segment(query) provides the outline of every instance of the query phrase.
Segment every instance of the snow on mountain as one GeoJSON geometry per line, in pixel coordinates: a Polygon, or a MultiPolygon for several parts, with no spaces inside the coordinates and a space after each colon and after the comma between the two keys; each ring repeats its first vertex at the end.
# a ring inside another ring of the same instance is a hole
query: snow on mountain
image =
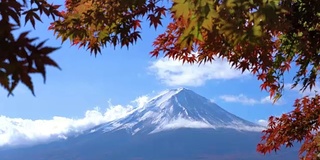
{"type": "Polygon", "coordinates": [[[93,129],[92,132],[99,130],[103,130],[105,132],[110,132],[118,130],[125,129],[132,134],[143,133],[150,134],[167,130],[182,128],[210,128],[214,129],[221,128],[229,128],[244,131],[262,131],[263,127],[240,118],[228,112],[209,100],[201,96],[190,90],[183,88],[179,88],[166,91],[153,98],[142,107],[138,108],[126,117],[101,125],[93,129]]]}

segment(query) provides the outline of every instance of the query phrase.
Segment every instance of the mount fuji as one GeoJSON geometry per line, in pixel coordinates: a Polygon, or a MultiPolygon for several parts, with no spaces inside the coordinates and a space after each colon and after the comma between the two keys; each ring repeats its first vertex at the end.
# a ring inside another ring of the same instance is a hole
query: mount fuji
{"type": "Polygon", "coordinates": [[[93,129],[92,131],[101,130],[107,132],[125,129],[131,134],[142,133],[150,134],[167,130],[182,128],[209,128],[213,129],[222,128],[228,128],[245,131],[261,131],[263,127],[240,118],[226,111],[214,103],[190,90],[183,88],[179,88],[166,91],[151,99],[147,104],[140,108],[138,108],[125,118],[113,121],[93,129]]]}
{"type": "Polygon", "coordinates": [[[10,149],[4,149],[0,150],[0,160],[16,160],[20,159],[29,160],[103,160],[107,159],[114,160],[214,160],[234,160],[241,159],[245,160],[268,159],[297,159],[297,149],[292,149],[282,150],[280,154],[271,154],[266,156],[258,154],[255,148],[260,139],[263,127],[248,121],[228,112],[209,100],[185,88],[179,88],[166,91],[151,99],[143,106],[135,109],[125,117],[96,126],[77,135],[72,135],[67,138],[45,144],[41,144],[29,147],[10,149]]]}

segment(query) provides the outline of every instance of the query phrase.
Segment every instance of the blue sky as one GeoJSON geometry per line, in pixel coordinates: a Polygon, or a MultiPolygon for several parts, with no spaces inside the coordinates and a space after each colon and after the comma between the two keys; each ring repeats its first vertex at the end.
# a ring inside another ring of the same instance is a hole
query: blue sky
{"type": "MultiPolygon", "coordinates": [[[[94,124],[101,123],[94,118],[103,116],[109,111],[107,115],[111,117],[125,114],[127,110],[140,104],[150,97],[163,90],[180,87],[186,87],[213,101],[228,111],[252,122],[261,123],[271,115],[280,115],[291,110],[294,99],[301,95],[297,90],[286,90],[284,96],[277,104],[273,105],[268,97],[268,93],[260,90],[260,82],[253,76],[248,73],[243,74],[239,71],[232,69],[226,61],[220,60],[215,61],[211,64],[201,65],[190,65],[160,57],[156,59],[151,57],[149,53],[152,49],[152,43],[156,36],[165,30],[161,27],[156,30],[143,23],[142,39],[129,48],[104,48],[101,55],[94,56],[84,49],[71,46],[69,42],[62,43],[55,38],[52,31],[47,30],[50,20],[45,20],[43,24],[38,24],[35,31],[30,32],[33,36],[37,36],[42,40],[48,39],[46,45],[61,47],[58,51],[52,54],[52,58],[59,64],[62,70],[47,67],[47,80],[44,85],[41,75],[33,75],[36,97],[24,86],[20,84],[14,91],[14,96],[7,97],[7,92],[0,88],[0,141],[6,139],[9,143],[14,142],[12,133],[18,133],[25,136],[30,132],[16,126],[14,122],[18,122],[26,126],[32,126],[36,130],[54,121],[55,127],[60,126],[65,122],[71,126],[77,126],[85,122],[76,120],[88,118],[94,124]]],[[[31,30],[29,25],[21,30],[31,30]]]]}

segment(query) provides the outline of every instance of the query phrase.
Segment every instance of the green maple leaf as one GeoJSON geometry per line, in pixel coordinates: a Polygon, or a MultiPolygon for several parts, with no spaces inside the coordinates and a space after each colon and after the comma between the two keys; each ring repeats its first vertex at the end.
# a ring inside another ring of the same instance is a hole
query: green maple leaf
{"type": "Polygon", "coordinates": [[[171,12],[175,13],[175,17],[178,18],[183,17],[181,18],[188,19],[190,10],[192,6],[192,4],[187,2],[188,1],[182,0],[173,0],[174,4],[173,2],[173,5],[171,9],[171,12]]]}

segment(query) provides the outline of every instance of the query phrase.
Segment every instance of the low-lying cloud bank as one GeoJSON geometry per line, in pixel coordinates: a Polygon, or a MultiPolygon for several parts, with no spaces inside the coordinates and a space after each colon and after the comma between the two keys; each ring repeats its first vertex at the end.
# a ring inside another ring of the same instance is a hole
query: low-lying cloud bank
{"type": "Polygon", "coordinates": [[[30,145],[46,142],[59,139],[65,139],[71,134],[81,133],[86,130],[91,128],[97,125],[123,117],[129,114],[134,110],[134,106],[138,107],[144,105],[149,97],[143,96],[133,101],[135,105],[129,105],[125,106],[119,105],[113,105],[109,104],[109,107],[104,111],[97,107],[91,110],[86,111],[84,117],[80,118],[69,118],[56,116],[51,119],[43,120],[36,120],[17,118],[13,118],[0,115],[0,147],[7,146],[30,145]]]}

